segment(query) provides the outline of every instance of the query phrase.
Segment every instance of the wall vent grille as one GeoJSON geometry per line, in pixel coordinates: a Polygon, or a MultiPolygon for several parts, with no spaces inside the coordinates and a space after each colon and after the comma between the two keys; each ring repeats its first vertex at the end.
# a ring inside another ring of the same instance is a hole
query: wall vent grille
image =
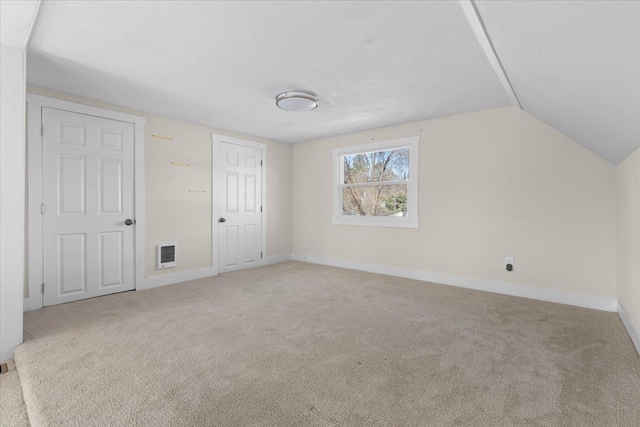
{"type": "Polygon", "coordinates": [[[157,254],[157,268],[162,269],[175,267],[177,264],[177,245],[174,243],[169,243],[167,244],[159,244],[157,254]]]}

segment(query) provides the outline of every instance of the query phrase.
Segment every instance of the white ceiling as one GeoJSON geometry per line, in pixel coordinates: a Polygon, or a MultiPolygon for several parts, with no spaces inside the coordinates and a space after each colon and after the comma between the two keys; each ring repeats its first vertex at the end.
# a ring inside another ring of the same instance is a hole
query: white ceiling
{"type": "Polygon", "coordinates": [[[2,0],[0,3],[0,44],[19,49],[25,49],[27,45],[32,28],[37,15],[38,9],[40,4],[40,0],[32,0],[10,1],[2,0]]]}
{"type": "MultiPolygon", "coordinates": [[[[112,1],[66,2],[44,1],[29,45],[27,77],[30,84],[179,119],[286,142],[298,142],[365,129],[507,105],[509,98],[476,38],[458,2],[262,2],[112,1]],[[276,93],[294,89],[312,90],[320,96],[320,108],[310,113],[286,113],[273,105],[276,93]]],[[[640,2],[477,1],[477,8],[507,75],[523,108],[609,161],[617,163],[640,146],[640,2]]]]}
{"type": "Polygon", "coordinates": [[[117,1],[66,2],[44,1],[29,46],[27,83],[157,114],[287,142],[296,142],[365,129],[507,105],[509,100],[472,31],[459,4],[455,2],[172,2],[117,1]],[[294,89],[311,90],[319,95],[321,107],[310,113],[283,112],[274,105],[276,93],[294,89]]]}
{"type": "Polygon", "coordinates": [[[478,1],[477,7],[504,68],[524,109],[616,165],[640,146],[640,2],[600,1],[527,1],[493,2],[478,1]]]}

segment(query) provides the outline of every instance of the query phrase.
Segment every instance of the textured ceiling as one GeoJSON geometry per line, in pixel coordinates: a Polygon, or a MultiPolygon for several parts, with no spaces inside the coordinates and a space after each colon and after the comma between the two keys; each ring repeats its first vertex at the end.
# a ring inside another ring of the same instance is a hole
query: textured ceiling
{"type": "Polygon", "coordinates": [[[640,2],[600,1],[527,1],[493,2],[477,1],[476,5],[503,66],[524,109],[616,165],[640,146],[640,2]]]}
{"type": "Polygon", "coordinates": [[[100,2],[66,2],[44,1],[29,45],[27,77],[30,84],[161,115],[287,142],[296,142],[376,127],[508,105],[509,101],[457,2],[100,2]],[[290,113],[279,110],[273,103],[278,92],[302,88],[316,92],[320,98],[320,108],[310,113],[290,113]]]}

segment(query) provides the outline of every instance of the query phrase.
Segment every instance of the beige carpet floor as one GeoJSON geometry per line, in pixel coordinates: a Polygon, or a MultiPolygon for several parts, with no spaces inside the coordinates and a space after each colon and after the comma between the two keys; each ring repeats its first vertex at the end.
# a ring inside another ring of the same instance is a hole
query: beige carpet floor
{"type": "Polygon", "coordinates": [[[0,427],[29,427],[29,423],[19,377],[13,359],[8,362],[9,369],[7,373],[0,375],[0,427]]]}
{"type": "Polygon", "coordinates": [[[294,262],[289,262],[145,291],[131,292],[51,307],[25,314],[26,341],[15,353],[31,423],[35,426],[249,426],[640,426],[640,359],[616,314],[348,270],[294,262]]]}

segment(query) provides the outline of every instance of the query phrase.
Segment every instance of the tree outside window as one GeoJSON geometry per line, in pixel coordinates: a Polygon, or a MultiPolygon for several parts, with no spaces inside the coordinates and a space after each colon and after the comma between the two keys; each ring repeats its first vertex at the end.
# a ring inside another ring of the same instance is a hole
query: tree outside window
{"type": "Polygon", "coordinates": [[[333,150],[335,183],[334,192],[334,210],[332,223],[346,225],[365,225],[413,228],[418,228],[418,190],[417,186],[418,172],[418,152],[420,138],[416,136],[390,141],[377,142],[354,147],[337,148],[333,150]]]}

